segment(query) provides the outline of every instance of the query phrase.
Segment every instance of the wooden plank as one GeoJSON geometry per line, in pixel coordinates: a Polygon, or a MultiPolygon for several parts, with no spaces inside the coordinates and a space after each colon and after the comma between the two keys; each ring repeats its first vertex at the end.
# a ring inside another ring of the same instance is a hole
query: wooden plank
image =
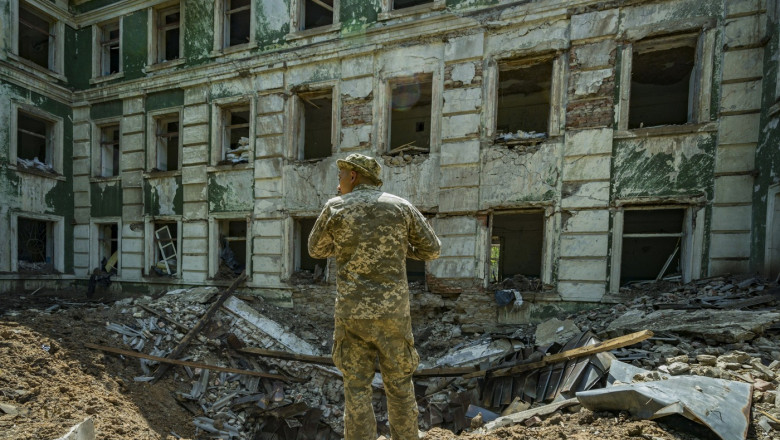
{"type": "Polygon", "coordinates": [[[159,362],[166,365],[176,365],[187,366],[195,368],[201,368],[214,371],[227,372],[280,380],[290,382],[304,382],[304,379],[294,378],[286,376],[249,370],[243,370],[200,363],[160,357],[123,349],[98,345],[90,343],[83,344],[89,348],[132,357],[147,359],[159,362]]]}
{"type": "MultiPolygon", "coordinates": [[[[221,306],[235,290],[238,286],[246,280],[247,276],[245,270],[239,277],[234,280],[227,290],[223,292],[219,298],[214,302],[206,313],[182,339],[175,349],[169,355],[170,358],[177,358],[181,356],[187,347],[190,341],[195,338],[198,334],[209,321],[221,306]]],[[[149,382],[154,383],[162,377],[170,366],[170,363],[162,363],[155,372],[153,379],[149,382]]]]}
{"type": "Polygon", "coordinates": [[[591,355],[620,348],[638,343],[647,339],[653,336],[653,332],[649,330],[645,330],[605,341],[592,345],[581,347],[544,357],[541,361],[526,363],[521,363],[515,366],[479,371],[463,375],[464,378],[481,377],[489,374],[494,377],[510,375],[543,367],[550,364],[554,363],[591,355]]]}
{"type": "Polygon", "coordinates": [[[579,403],[577,397],[530,409],[506,416],[500,417],[486,424],[485,429],[489,431],[502,427],[509,426],[523,422],[535,416],[552,414],[554,412],[566,407],[575,405],[579,403]]]}

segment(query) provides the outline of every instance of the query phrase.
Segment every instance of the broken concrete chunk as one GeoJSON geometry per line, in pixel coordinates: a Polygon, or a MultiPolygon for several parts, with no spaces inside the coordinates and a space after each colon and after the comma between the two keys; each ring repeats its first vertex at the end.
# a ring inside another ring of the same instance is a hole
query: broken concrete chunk
{"type": "Polygon", "coordinates": [[[76,425],[66,434],[55,440],[95,440],[95,433],[94,424],[92,418],[88,418],[76,425]]]}
{"type": "Polygon", "coordinates": [[[670,309],[665,309],[646,314],[638,310],[631,310],[610,324],[606,330],[637,331],[647,329],[657,332],[672,333],[727,343],[750,341],[762,333],[776,322],[780,322],[780,313],[769,313],[760,311],[720,310],[698,310],[690,311],[670,309]]]}
{"type": "Polygon", "coordinates": [[[564,344],[577,334],[581,333],[581,331],[572,320],[561,321],[555,318],[554,318],[538,325],[535,334],[535,341],[537,346],[546,346],[555,343],[564,344]]]}

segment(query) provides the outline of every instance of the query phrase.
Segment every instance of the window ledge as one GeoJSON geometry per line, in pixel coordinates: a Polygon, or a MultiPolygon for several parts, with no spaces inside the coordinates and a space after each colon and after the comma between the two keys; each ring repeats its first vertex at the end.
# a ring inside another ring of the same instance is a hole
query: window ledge
{"type": "Polygon", "coordinates": [[[247,51],[259,47],[255,41],[250,42],[238,45],[225,47],[221,49],[217,50],[212,50],[209,55],[211,58],[215,58],[228,55],[234,54],[240,52],[247,51]]]}
{"type": "Polygon", "coordinates": [[[47,172],[20,166],[9,165],[7,167],[20,173],[29,174],[61,181],[67,181],[66,177],[60,174],[55,174],[47,172]]]}
{"type": "Polygon", "coordinates": [[[94,176],[90,177],[90,182],[93,183],[97,183],[120,182],[121,180],[121,176],[94,176]]]}
{"type": "Polygon", "coordinates": [[[436,11],[446,9],[446,4],[445,0],[434,0],[433,2],[406,8],[396,9],[378,14],[378,21],[385,21],[390,19],[414,15],[430,11],[436,11]]]}
{"type": "Polygon", "coordinates": [[[309,37],[323,35],[333,32],[339,31],[341,28],[341,23],[334,23],[334,24],[303,30],[301,30],[289,33],[286,37],[286,41],[292,41],[309,37]]]}
{"type": "Polygon", "coordinates": [[[143,173],[143,177],[148,179],[153,178],[157,178],[174,177],[181,176],[182,173],[181,170],[172,170],[170,171],[149,171],[143,173]]]}
{"type": "Polygon", "coordinates": [[[89,83],[93,85],[107,82],[113,80],[120,79],[124,77],[124,72],[118,72],[113,74],[90,78],[89,83]]]}
{"type": "Polygon", "coordinates": [[[11,52],[7,52],[8,58],[17,62],[20,67],[25,70],[37,75],[44,75],[50,79],[55,79],[63,82],[67,82],[67,78],[63,75],[53,70],[46,68],[19,56],[16,54],[11,52]]]}
{"type": "Polygon", "coordinates": [[[179,58],[177,59],[160,62],[148,65],[144,69],[144,73],[151,73],[168,70],[186,63],[186,58],[179,58]]]}
{"type": "Polygon", "coordinates": [[[212,172],[239,171],[240,170],[253,169],[253,163],[234,163],[236,164],[213,165],[207,167],[207,172],[211,173],[212,172]]]}
{"type": "Polygon", "coordinates": [[[666,125],[651,127],[615,131],[614,136],[615,139],[623,139],[660,136],[680,135],[707,132],[714,132],[718,129],[716,122],[706,122],[697,124],[691,123],[679,125],[666,125]]]}

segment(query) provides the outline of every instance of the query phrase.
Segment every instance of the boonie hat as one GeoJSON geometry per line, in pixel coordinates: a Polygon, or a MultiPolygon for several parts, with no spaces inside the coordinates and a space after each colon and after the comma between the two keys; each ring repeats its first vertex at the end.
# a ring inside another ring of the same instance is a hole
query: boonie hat
{"type": "Polygon", "coordinates": [[[345,158],[337,160],[337,166],[344,169],[353,170],[375,181],[378,185],[382,185],[381,172],[381,166],[374,158],[357,153],[352,153],[345,158]]]}

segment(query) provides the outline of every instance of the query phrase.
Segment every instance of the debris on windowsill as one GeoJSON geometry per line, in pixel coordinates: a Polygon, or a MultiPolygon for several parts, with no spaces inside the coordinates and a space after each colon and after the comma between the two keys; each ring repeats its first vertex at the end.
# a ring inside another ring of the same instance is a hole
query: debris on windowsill
{"type": "Polygon", "coordinates": [[[229,149],[226,153],[226,159],[220,162],[219,161],[219,165],[229,164],[248,163],[250,159],[249,139],[246,137],[241,137],[236,148],[234,149],[229,149]]]}
{"type": "Polygon", "coordinates": [[[533,145],[542,142],[548,138],[548,133],[541,133],[533,131],[527,131],[519,130],[516,132],[512,132],[508,133],[500,132],[495,136],[494,141],[495,144],[500,144],[505,145],[511,148],[518,145],[533,145]]]}
{"type": "Polygon", "coordinates": [[[391,149],[384,157],[386,165],[395,166],[405,165],[409,163],[421,163],[426,159],[430,149],[426,147],[419,147],[414,145],[414,141],[391,149]]]}
{"type": "Polygon", "coordinates": [[[58,272],[54,268],[52,263],[48,262],[34,262],[23,260],[18,260],[18,272],[23,273],[50,274],[54,274],[58,272]]]}
{"type": "Polygon", "coordinates": [[[37,156],[30,160],[21,158],[17,158],[17,164],[29,170],[33,170],[40,171],[50,174],[57,174],[54,169],[51,165],[40,161],[37,156]]]}

